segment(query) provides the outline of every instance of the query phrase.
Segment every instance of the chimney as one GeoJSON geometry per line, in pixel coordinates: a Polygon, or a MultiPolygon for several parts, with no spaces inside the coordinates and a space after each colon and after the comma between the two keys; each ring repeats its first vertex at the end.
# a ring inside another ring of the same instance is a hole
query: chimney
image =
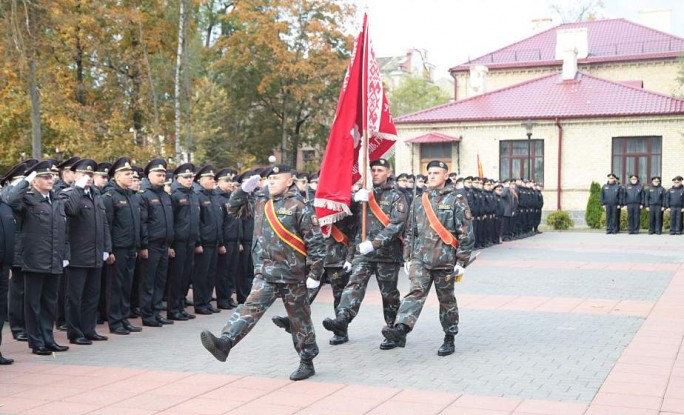
{"type": "Polygon", "coordinates": [[[469,73],[469,90],[468,97],[483,94],[486,90],[486,76],[488,72],[488,68],[483,65],[476,65],[471,67],[469,73]]]}
{"type": "Polygon", "coordinates": [[[672,29],[672,10],[668,9],[669,10],[639,10],[639,21],[640,23],[653,29],[667,33],[671,33],[672,29]]]}
{"type": "Polygon", "coordinates": [[[533,19],[531,22],[532,33],[536,34],[537,33],[544,31],[552,27],[553,21],[551,18],[540,18],[536,19],[533,19]]]}
{"type": "Polygon", "coordinates": [[[564,60],[566,51],[576,50],[576,59],[585,59],[588,55],[588,30],[587,26],[582,28],[564,29],[560,29],[556,31],[557,37],[555,53],[555,60],[564,60]]]}
{"type": "Polygon", "coordinates": [[[563,57],[562,76],[563,81],[570,80],[574,80],[577,72],[577,51],[578,50],[574,49],[564,51],[563,57]]]}

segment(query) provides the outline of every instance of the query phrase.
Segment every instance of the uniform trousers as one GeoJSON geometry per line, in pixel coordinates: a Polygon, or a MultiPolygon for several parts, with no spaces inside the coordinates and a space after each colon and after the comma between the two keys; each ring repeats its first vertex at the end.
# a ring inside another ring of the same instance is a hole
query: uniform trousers
{"type": "Polygon", "coordinates": [[[652,233],[660,234],[662,233],[663,219],[663,213],[660,205],[649,205],[649,234],[654,234],[652,233]]]}
{"type": "Polygon", "coordinates": [[[239,243],[236,241],[225,242],[226,254],[218,256],[218,263],[215,283],[217,303],[222,305],[227,303],[236,289],[236,282],[238,277],[240,261],[239,243]]]}
{"type": "Polygon", "coordinates": [[[217,261],[217,253],[218,245],[215,243],[211,244],[202,245],[203,253],[199,254],[195,254],[194,265],[194,269],[192,274],[193,296],[193,301],[195,310],[206,308],[210,303],[216,277],[217,261]]]}
{"type": "Polygon", "coordinates": [[[243,250],[240,254],[240,263],[239,267],[240,271],[239,277],[236,281],[236,292],[237,302],[240,304],[244,303],[251,290],[252,284],[254,277],[254,269],[252,253],[252,240],[245,240],[240,243],[243,245],[243,250]]]}
{"type": "Polygon", "coordinates": [[[179,312],[185,309],[185,298],[193,269],[194,261],[194,253],[195,243],[186,241],[175,241],[172,245],[175,252],[175,257],[170,259],[169,263],[170,273],[169,291],[167,301],[167,311],[169,315],[179,312]]]}
{"type": "Polygon", "coordinates": [[[9,279],[9,274],[10,266],[0,263],[0,346],[2,343],[2,331],[8,312],[8,301],[9,279]]]}
{"type": "Polygon", "coordinates": [[[619,210],[617,205],[605,205],[606,213],[606,219],[607,233],[619,233],[619,210]]]}
{"type": "Polygon", "coordinates": [[[112,272],[107,284],[107,317],[110,330],[114,330],[123,326],[129,315],[130,311],[130,301],[133,282],[133,276],[136,263],[137,251],[133,248],[113,248],[113,254],[115,257],[115,261],[112,265],[112,272]]]}
{"type": "Polygon", "coordinates": [[[30,348],[34,349],[47,346],[55,343],[53,332],[53,328],[56,320],[57,302],[59,286],[59,274],[24,272],[25,292],[25,303],[24,301],[26,324],[26,331],[30,348]]]}
{"type": "Polygon", "coordinates": [[[97,312],[101,287],[101,268],[85,268],[69,267],[65,270],[66,282],[66,300],[65,311],[67,326],[67,335],[69,339],[75,339],[81,337],[96,335],[97,312]]]}
{"type": "Polygon", "coordinates": [[[167,276],[169,260],[168,254],[169,246],[164,243],[150,243],[148,246],[148,259],[140,259],[141,270],[140,275],[141,277],[139,287],[139,298],[141,313],[143,319],[154,319],[159,316],[163,308],[163,299],[167,276]]]}
{"type": "Polygon", "coordinates": [[[341,315],[351,322],[358,313],[371,275],[375,275],[380,289],[383,305],[383,313],[385,322],[389,326],[393,326],[399,308],[400,294],[397,286],[400,264],[393,262],[372,262],[367,260],[364,255],[357,255],[354,259],[352,265],[352,274],[347,285],[342,292],[341,299],[336,314],[341,315]]]}
{"type": "Polygon", "coordinates": [[[17,335],[26,333],[26,326],[24,304],[24,299],[25,281],[24,274],[20,267],[12,266],[12,278],[9,283],[9,304],[8,315],[10,328],[13,336],[15,339],[17,335]]]}
{"type": "Polygon", "coordinates": [[[627,206],[627,210],[628,232],[631,233],[638,233],[640,226],[640,212],[641,212],[639,204],[629,204],[627,206]]]}
{"type": "Polygon", "coordinates": [[[678,234],[682,234],[682,206],[670,206],[670,235],[678,234]]]}

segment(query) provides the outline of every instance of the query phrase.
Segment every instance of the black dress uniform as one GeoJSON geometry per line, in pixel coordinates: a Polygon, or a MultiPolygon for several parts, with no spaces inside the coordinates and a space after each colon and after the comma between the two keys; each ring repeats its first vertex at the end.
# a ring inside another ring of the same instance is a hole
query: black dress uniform
{"type": "MultiPolygon", "coordinates": [[[[66,273],[66,301],[65,310],[67,325],[67,335],[72,344],[89,344],[94,340],[106,340],[107,338],[96,333],[97,312],[101,287],[101,278],[103,262],[111,251],[111,237],[104,204],[99,191],[92,186],[86,188],[75,186],[63,190],[59,196],[65,200],[65,212],[68,218],[69,242],[71,257],[66,273]]],[[[97,169],[97,163],[89,159],[81,159],[71,167],[73,171],[90,175],[97,169]]]]}
{"type": "MultiPolygon", "coordinates": [[[[15,221],[13,211],[7,204],[0,200],[0,346],[2,343],[2,330],[7,317],[8,307],[8,295],[9,271],[14,259],[15,221]]],[[[0,365],[4,365],[11,364],[14,360],[5,358],[0,354],[0,365]]]]}
{"type": "MultiPolygon", "coordinates": [[[[141,258],[141,278],[139,286],[139,301],[143,325],[155,327],[159,327],[163,324],[172,324],[173,322],[161,316],[164,294],[168,272],[169,256],[169,250],[174,239],[174,229],[173,210],[171,198],[164,190],[164,184],[154,185],[146,180],[142,186],[142,193],[139,193],[141,205],[141,250],[147,250],[147,258],[141,258]]],[[[163,159],[154,159],[149,162],[143,170],[146,177],[155,172],[163,172],[165,181],[167,162],[163,159]]]]}
{"type": "MultiPolygon", "coordinates": [[[[605,206],[606,214],[607,234],[615,234],[619,233],[619,209],[622,198],[620,186],[615,182],[609,182],[602,187],[601,194],[601,205],[605,206]]],[[[607,175],[609,179],[616,179],[616,175],[612,174],[607,175]]]]}
{"type": "MultiPolygon", "coordinates": [[[[106,309],[106,297],[107,275],[111,273],[111,266],[105,262],[101,269],[101,278],[98,308],[98,314],[97,323],[100,324],[104,323],[107,314],[106,309]]],[[[108,191],[111,186],[109,182],[109,171],[112,165],[111,163],[107,162],[98,163],[94,176],[94,180],[99,177],[104,177],[104,183],[99,186],[96,183],[92,186],[98,191],[100,195],[104,195],[108,191]]]]}
{"type": "MultiPolygon", "coordinates": [[[[258,188],[249,198],[250,209],[241,209],[239,216],[241,228],[240,239],[240,244],[243,248],[240,253],[239,270],[239,274],[240,278],[236,281],[236,296],[238,304],[243,304],[250,293],[254,277],[254,266],[252,256],[252,252],[254,229],[254,218],[252,214],[256,196],[264,193],[258,188]]],[[[259,175],[261,171],[260,169],[249,171],[244,173],[237,178],[240,183],[253,175],[259,175]]]]}
{"type": "MultiPolygon", "coordinates": [[[[133,281],[133,275],[138,250],[141,244],[140,235],[140,209],[138,201],[132,190],[119,184],[114,179],[111,189],[106,192],[103,198],[106,210],[107,218],[110,229],[113,260],[111,277],[107,284],[107,319],[111,333],[126,335],[132,331],[139,332],[141,328],[132,325],[127,319],[130,311],[130,300],[133,281]]],[[[110,171],[110,177],[116,177],[116,173],[133,171],[129,158],[120,158],[115,161],[110,171]]]]}
{"type": "MultiPolygon", "coordinates": [[[[224,191],[218,186],[216,192],[217,196],[217,200],[222,209],[223,218],[222,223],[223,240],[226,250],[226,254],[218,256],[218,260],[216,286],[217,307],[221,309],[231,309],[237,306],[231,296],[236,292],[237,281],[241,279],[241,273],[239,272],[240,258],[240,243],[242,226],[239,219],[229,214],[227,204],[230,198],[232,191],[224,191]]],[[[237,174],[237,171],[230,169],[222,169],[215,176],[216,183],[227,182],[232,182],[237,174]]]]}
{"type": "Polygon", "coordinates": [[[624,186],[623,198],[622,205],[627,207],[627,212],[628,230],[629,234],[638,234],[640,226],[640,211],[644,201],[644,189],[636,175],[630,175],[630,182],[624,186]],[[637,179],[633,184],[631,181],[632,179],[637,179]]]}
{"type": "Polygon", "coordinates": [[[513,239],[515,215],[518,205],[518,194],[514,185],[512,188],[509,182],[509,186],[504,188],[502,199],[504,206],[502,233],[502,241],[509,241],[513,239]]]}
{"type": "MultiPolygon", "coordinates": [[[[24,304],[24,278],[21,268],[23,263],[21,254],[22,248],[21,226],[22,216],[13,212],[15,227],[13,254],[13,259],[9,264],[12,274],[12,278],[9,282],[9,306],[8,313],[10,329],[14,339],[21,341],[28,341],[25,327],[24,304]]],[[[13,167],[0,181],[0,185],[4,186],[2,192],[2,200],[6,203],[8,195],[12,187],[12,181],[23,179],[25,172],[29,167],[24,161],[13,167]]]]}
{"type": "Polygon", "coordinates": [[[677,176],[672,180],[675,184],[664,194],[664,207],[670,210],[670,235],[682,235],[682,210],[684,207],[684,186],[682,186],[682,176],[677,176]]]}
{"type": "Polygon", "coordinates": [[[651,178],[652,183],[644,193],[644,204],[649,212],[649,227],[648,234],[656,234],[660,235],[662,233],[663,217],[663,209],[664,197],[666,192],[664,188],[660,185],[661,179],[658,175],[651,178]]]}
{"type": "MultiPolygon", "coordinates": [[[[70,253],[67,240],[67,230],[66,215],[64,209],[65,199],[56,199],[53,191],[42,194],[35,190],[29,191],[29,184],[27,180],[23,180],[10,191],[7,200],[15,213],[23,217],[21,231],[24,241],[32,241],[23,245],[23,270],[25,281],[25,306],[26,328],[29,344],[34,354],[48,355],[55,351],[66,351],[69,347],[57,345],[53,335],[53,327],[55,323],[59,276],[63,273],[63,269],[68,263],[70,253]]],[[[44,161],[37,164],[26,172],[27,176],[33,171],[40,177],[35,180],[53,181],[50,162],[44,161]]],[[[68,197],[74,198],[75,194],[68,197]]]]}
{"type": "Polygon", "coordinates": [[[192,182],[194,166],[190,163],[186,163],[177,167],[174,171],[175,178],[184,177],[190,180],[190,186],[186,187],[180,184],[178,180],[172,184],[172,193],[171,198],[173,210],[174,226],[174,240],[172,246],[176,255],[170,261],[169,266],[171,270],[167,306],[167,318],[171,320],[178,320],[183,321],[194,318],[196,315],[185,312],[185,299],[190,281],[194,263],[194,250],[199,237],[200,208],[198,195],[192,190],[192,182]]]}
{"type": "MultiPolygon", "coordinates": [[[[199,314],[209,314],[221,311],[210,304],[215,283],[219,248],[223,248],[223,235],[222,228],[223,212],[214,196],[214,189],[201,188],[198,192],[200,207],[200,235],[195,247],[202,249],[196,251],[194,268],[192,280],[193,290],[193,300],[195,312],[199,314]]],[[[214,178],[213,166],[207,165],[200,169],[195,176],[195,181],[199,182],[201,178],[208,177],[214,178]]]]}

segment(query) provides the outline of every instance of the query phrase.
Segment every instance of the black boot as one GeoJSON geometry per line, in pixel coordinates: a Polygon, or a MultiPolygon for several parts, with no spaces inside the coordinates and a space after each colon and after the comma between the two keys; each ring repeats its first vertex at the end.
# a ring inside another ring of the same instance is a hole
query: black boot
{"type": "Polygon", "coordinates": [[[380,348],[382,350],[389,350],[398,347],[405,347],[406,341],[406,337],[409,330],[407,326],[403,324],[397,324],[392,327],[387,326],[382,329],[382,333],[385,338],[385,340],[381,343],[380,348]]]}
{"type": "Polygon", "coordinates": [[[443,344],[440,347],[437,352],[438,356],[445,356],[453,354],[455,351],[454,339],[454,335],[450,334],[446,334],[448,335],[445,335],[443,344]]]}
{"type": "Polygon", "coordinates": [[[315,371],[312,359],[301,359],[298,369],[291,373],[290,380],[295,381],[303,380],[308,378],[314,375],[315,371]]]}
{"type": "Polygon", "coordinates": [[[273,317],[272,318],[272,322],[277,326],[283,329],[288,333],[291,333],[291,328],[290,321],[288,317],[279,316],[275,316],[273,317]]]}
{"type": "Polygon", "coordinates": [[[228,336],[224,334],[219,338],[215,337],[209,330],[204,330],[201,334],[201,341],[203,346],[218,360],[222,362],[225,362],[232,347],[233,346],[232,341],[228,336]]]}
{"type": "Polygon", "coordinates": [[[340,315],[333,319],[327,318],[323,321],[323,325],[326,330],[332,331],[334,335],[340,337],[347,338],[348,321],[345,317],[340,315]]]}
{"type": "Polygon", "coordinates": [[[329,344],[332,345],[337,345],[342,344],[348,342],[348,335],[340,336],[336,334],[329,340],[329,344]]]}

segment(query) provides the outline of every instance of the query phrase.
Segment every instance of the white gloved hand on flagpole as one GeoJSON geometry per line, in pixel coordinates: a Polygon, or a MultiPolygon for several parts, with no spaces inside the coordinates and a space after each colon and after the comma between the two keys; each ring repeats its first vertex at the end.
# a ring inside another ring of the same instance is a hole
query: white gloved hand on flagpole
{"type": "Polygon", "coordinates": [[[369,191],[366,189],[361,188],[354,195],[354,201],[359,202],[368,202],[369,200],[369,191]]]}

